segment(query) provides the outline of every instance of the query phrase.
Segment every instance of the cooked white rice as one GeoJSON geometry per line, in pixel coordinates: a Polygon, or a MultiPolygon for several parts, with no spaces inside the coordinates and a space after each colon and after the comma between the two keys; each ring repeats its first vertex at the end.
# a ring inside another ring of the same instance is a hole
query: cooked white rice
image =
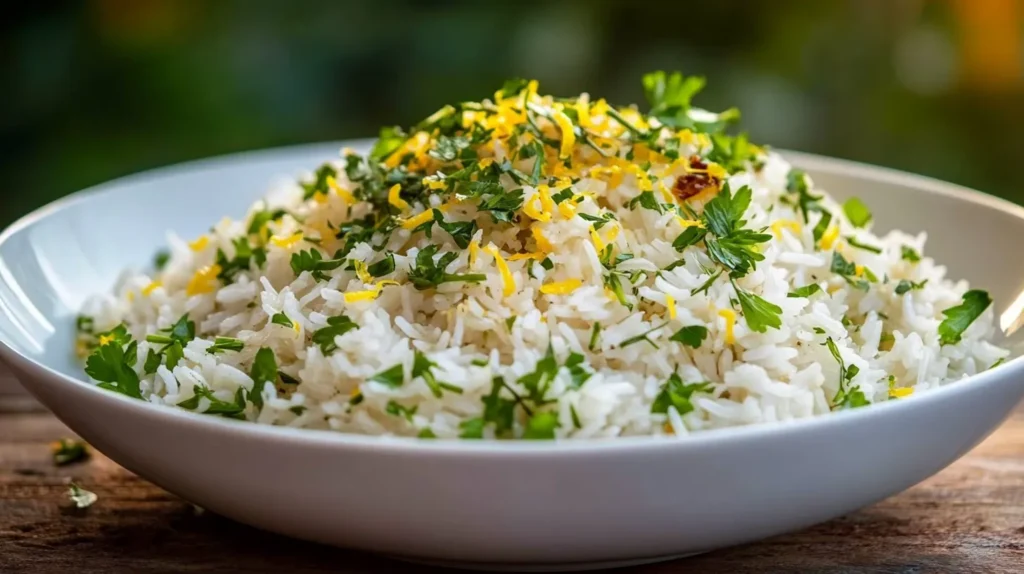
{"type": "MultiPolygon", "coordinates": [[[[958,343],[939,344],[943,311],[961,304],[968,283],[945,278],[945,269],[924,255],[926,237],[895,231],[879,236],[856,226],[825,190],[811,187],[823,199],[805,221],[786,182],[791,167],[775,153],[758,149],[726,178],[733,193],[748,185],[753,194],[744,225],[772,236],[756,248],[764,258],[734,284],[781,308],[780,326],[756,332],[747,321],[727,269],[705,291],[697,292],[719,268],[702,242],[677,251],[673,242],[693,223],[683,203],[698,214],[722,186],[715,163],[706,175],[688,156],[707,157],[717,143],[703,133],[662,129],[662,138],[678,137],[680,160],[653,153],[627,160],[629,131],[585,95],[564,107],[591,112],[583,129],[617,146],[619,158],[607,159],[577,139],[570,165],[557,167],[561,124],[538,116],[537,128],[556,143],[547,149],[545,165],[572,179],[571,198],[554,207],[548,199],[565,184],[552,177],[549,188],[500,179],[505,190],[522,188],[525,202],[513,223],[497,222],[472,199],[457,200],[439,191],[392,201],[399,225],[388,238],[379,233],[353,245],[345,263],[315,278],[308,270],[295,275],[290,262],[295,253],[317,249],[326,260],[345,243],[333,236],[342,224],[364,218],[378,208],[359,200],[359,185],[346,175],[346,153],[333,162],[337,177],[327,193],[310,194],[298,183],[273,188],[243,221],[222,220],[201,238],[168,237],[170,258],[161,271],[126,271],[113,293],[95,296],[82,311],[94,321],[82,336],[83,347],[95,347],[98,333],[123,322],[136,342],[141,396],[149,402],[207,411],[213,397],[228,404],[241,397],[240,416],[259,423],[377,435],[470,436],[495,437],[495,414],[484,409],[496,376],[507,384],[499,396],[512,410],[514,425],[501,436],[543,436],[553,420],[556,438],[683,435],[704,430],[809,417],[869,403],[897,400],[983,371],[1008,354],[989,342],[994,333],[991,307],[969,326],[958,343]],[[458,255],[446,268],[448,274],[484,274],[482,282],[450,282],[421,290],[408,278],[418,253],[430,244],[458,255]],[[172,370],[165,363],[146,375],[145,358],[166,347],[145,338],[171,327],[185,313],[195,322],[197,334],[172,370]],[[472,245],[461,249],[450,234],[434,224],[431,238],[400,225],[424,212],[424,203],[442,209],[445,221],[476,221],[472,245]],[[240,237],[266,248],[266,263],[248,265],[229,280],[217,280],[218,249],[232,261],[240,237]],[[259,349],[270,348],[285,379],[262,387],[262,407],[253,403],[253,361],[259,349]],[[542,401],[531,401],[523,377],[533,373],[550,346],[559,368],[542,401]],[[633,254],[618,264],[626,305],[609,290],[599,244],[613,245],[613,254],[633,254]],[[331,318],[344,315],[357,324],[325,347],[312,338],[331,318]],[[676,395],[684,400],[655,407],[656,398],[675,372],[680,383],[710,383],[676,395]],[[688,172],[716,185],[686,200],[671,191],[688,172]],[[417,351],[436,364],[429,372],[445,386],[439,390],[412,372],[417,351]],[[707,337],[695,348],[669,338],[686,326],[706,327],[707,337]],[[394,271],[376,279],[361,266],[383,260],[385,251],[394,253],[394,271]],[[856,366],[840,398],[841,367],[825,344],[831,339],[847,368],[856,366]],[[857,266],[848,279],[830,270],[835,251],[857,266]],[[287,213],[249,235],[253,216],[280,209],[287,213]],[[239,338],[242,350],[209,353],[216,337],[239,338]],[[649,188],[662,210],[629,203],[642,193],[649,188]],[[371,378],[398,365],[403,372],[392,385],[371,378]],[[787,295],[810,283],[822,288],[808,298],[787,295]],[[814,228],[826,210],[833,218],[814,238],[814,228]],[[585,360],[573,370],[565,366],[574,352],[585,360]],[[615,217],[595,231],[595,217],[615,217]],[[916,288],[897,295],[901,279],[916,288]],[[581,384],[573,383],[580,370],[592,375],[581,384]],[[190,403],[199,387],[213,392],[190,403]],[[880,254],[850,245],[876,246],[880,254]]],[[[559,106],[529,85],[517,97],[498,98],[495,115],[474,121],[494,123],[497,136],[472,149],[500,164],[513,148],[498,123],[514,124],[522,97],[553,117],[559,106]]],[[[439,161],[427,155],[437,137],[410,138],[392,157],[405,156],[423,176],[435,173],[439,161]]],[[[648,130],[655,120],[623,107],[625,119],[648,130]]],[[[512,165],[530,175],[534,158],[518,158],[512,165]]],[[[689,117],[714,120],[714,114],[690,108],[689,117]]]]}

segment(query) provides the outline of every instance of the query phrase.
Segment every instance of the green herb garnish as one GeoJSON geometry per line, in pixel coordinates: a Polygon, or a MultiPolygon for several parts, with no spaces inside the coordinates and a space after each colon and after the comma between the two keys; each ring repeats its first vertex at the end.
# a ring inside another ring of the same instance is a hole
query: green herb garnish
{"type": "Polygon", "coordinates": [[[678,373],[673,373],[667,381],[662,386],[652,405],[651,413],[667,413],[670,407],[674,407],[680,415],[684,415],[694,410],[691,400],[693,393],[709,393],[714,389],[713,384],[709,382],[684,383],[678,373]]]}
{"type": "Polygon", "coordinates": [[[84,441],[68,438],[61,438],[51,444],[54,465],[61,466],[85,460],[89,457],[88,445],[84,441]]]}
{"type": "Polygon", "coordinates": [[[708,328],[698,325],[693,325],[684,327],[680,329],[670,337],[670,340],[678,342],[693,348],[699,348],[702,344],[703,340],[708,336],[708,328]]]}
{"type": "Polygon", "coordinates": [[[987,292],[979,290],[969,290],[963,296],[961,304],[947,309],[942,312],[946,318],[939,324],[938,331],[941,345],[955,344],[960,342],[962,335],[971,324],[991,305],[992,300],[987,292]]]}
{"type": "Polygon", "coordinates": [[[327,326],[317,330],[313,333],[312,338],[313,343],[319,345],[322,352],[325,356],[337,349],[335,338],[344,334],[351,330],[358,328],[358,325],[345,315],[327,318],[327,326]]]}
{"type": "Polygon", "coordinates": [[[872,214],[866,205],[858,197],[852,197],[843,204],[843,210],[848,220],[856,227],[861,228],[866,226],[872,220],[872,214]]]}

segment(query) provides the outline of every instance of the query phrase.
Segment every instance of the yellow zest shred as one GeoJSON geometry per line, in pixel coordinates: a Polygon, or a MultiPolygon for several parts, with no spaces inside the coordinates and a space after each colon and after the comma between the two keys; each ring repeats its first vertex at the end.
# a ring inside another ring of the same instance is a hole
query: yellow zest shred
{"type": "Polygon", "coordinates": [[[371,284],[374,278],[369,274],[366,263],[360,260],[353,260],[353,266],[356,272],[358,278],[365,284],[371,284]]]}
{"type": "Polygon", "coordinates": [[[195,252],[199,252],[205,249],[209,244],[209,236],[203,235],[188,244],[191,250],[195,252]]]}
{"type": "Polygon", "coordinates": [[[555,107],[552,116],[562,135],[559,155],[561,159],[572,157],[576,139],[572,122],[566,114],[562,111],[561,105],[555,107]]]}
{"type": "Polygon", "coordinates": [[[342,187],[333,176],[328,176],[326,181],[329,187],[340,197],[350,205],[355,203],[355,199],[351,192],[342,187]]]}
{"type": "Polygon", "coordinates": [[[126,294],[126,299],[129,303],[133,302],[135,298],[135,294],[134,291],[128,291],[126,294]]]}
{"type": "Polygon", "coordinates": [[[322,205],[327,203],[329,199],[327,195],[322,192],[318,191],[314,193],[313,198],[315,202],[322,205]]]}
{"type": "Polygon", "coordinates": [[[532,226],[531,231],[534,239],[539,249],[545,252],[550,252],[554,250],[554,247],[548,239],[544,236],[542,231],[539,226],[532,226]]]}
{"type": "Polygon", "coordinates": [[[677,203],[674,195],[671,191],[663,182],[659,181],[657,185],[659,191],[662,195],[664,200],[669,203],[673,204],[677,203]]]}
{"type": "Polygon", "coordinates": [[[538,188],[538,196],[544,213],[549,215],[555,211],[555,204],[550,195],[550,188],[546,185],[540,185],[538,188]]]}
{"type": "Polygon", "coordinates": [[[909,396],[913,393],[914,389],[910,387],[894,387],[889,390],[890,397],[897,398],[903,398],[909,396]]]}
{"type": "Polygon", "coordinates": [[[590,103],[581,97],[578,101],[575,107],[579,121],[580,126],[585,128],[591,126],[590,111],[590,103]]]}
{"type": "Polygon", "coordinates": [[[724,167],[718,164],[713,162],[708,162],[707,173],[712,177],[720,180],[726,178],[728,174],[724,167]]]}
{"type": "Polygon", "coordinates": [[[470,243],[468,248],[469,250],[469,255],[468,260],[469,266],[473,266],[476,260],[479,256],[480,247],[479,243],[475,238],[470,243]]]}
{"type": "Polygon", "coordinates": [[[736,313],[731,309],[720,309],[717,314],[725,320],[725,343],[731,345],[735,343],[734,332],[734,328],[736,321],[736,313]]]}
{"type": "Polygon", "coordinates": [[[677,311],[675,299],[672,295],[665,294],[665,305],[668,311],[670,320],[676,319],[677,315],[677,311]]]}
{"type": "Polygon", "coordinates": [[[839,236],[840,231],[838,226],[830,226],[823,235],[819,243],[823,250],[830,250],[839,236]]]}
{"type": "Polygon", "coordinates": [[[642,191],[652,191],[652,185],[647,173],[638,164],[631,164],[628,170],[636,176],[638,189],[642,191]]]}
{"type": "Polygon", "coordinates": [[[540,288],[541,293],[555,295],[563,295],[571,293],[582,285],[582,281],[578,279],[570,279],[563,281],[550,283],[542,286],[540,288]]]}
{"type": "Polygon", "coordinates": [[[447,188],[447,183],[443,180],[432,177],[427,177],[422,180],[422,182],[428,189],[433,190],[438,190],[447,188]]]}
{"type": "Polygon", "coordinates": [[[300,231],[289,236],[284,237],[275,235],[270,238],[270,242],[276,246],[285,249],[289,249],[303,239],[303,235],[300,231]]]}
{"type": "Polygon", "coordinates": [[[111,335],[102,335],[99,337],[98,344],[99,346],[103,346],[113,341],[115,336],[111,335]]]}
{"type": "Polygon", "coordinates": [[[674,428],[671,423],[671,422],[666,421],[663,425],[663,431],[668,434],[675,434],[674,428]]]}
{"type": "Polygon", "coordinates": [[[198,269],[188,283],[186,287],[186,295],[191,296],[208,293],[214,291],[217,277],[222,270],[221,265],[213,264],[198,269]]]}
{"type": "Polygon", "coordinates": [[[789,229],[796,235],[800,234],[802,230],[802,226],[800,222],[793,220],[780,219],[772,222],[770,226],[774,234],[777,238],[781,238],[783,229],[789,229]]]}
{"type": "Polygon", "coordinates": [[[494,259],[501,275],[504,287],[503,294],[506,298],[514,293],[516,287],[514,279],[505,261],[500,254],[497,248],[493,245],[488,245],[485,249],[494,259]]]}
{"type": "Polygon", "coordinates": [[[490,167],[494,162],[494,158],[489,157],[487,158],[482,158],[477,161],[478,168],[482,170],[490,167]]]}
{"type": "Polygon", "coordinates": [[[591,224],[590,229],[590,233],[591,239],[598,254],[602,253],[605,247],[605,243],[600,236],[596,229],[591,224]]]}
{"type": "Polygon", "coordinates": [[[544,222],[550,221],[551,217],[550,213],[545,213],[537,208],[537,203],[543,203],[539,193],[524,204],[521,210],[528,216],[537,221],[544,222]]]}
{"type": "Polygon", "coordinates": [[[162,286],[162,281],[155,280],[152,281],[146,286],[141,290],[142,295],[147,297],[151,295],[156,289],[162,286]]]}
{"type": "Polygon", "coordinates": [[[856,266],[855,264],[855,276],[861,277],[864,273],[864,266],[862,265],[857,264],[856,266]]]}
{"type": "Polygon", "coordinates": [[[613,224],[610,229],[608,235],[607,239],[607,243],[613,243],[617,238],[622,228],[617,224],[613,224]]]}
{"type": "Polygon", "coordinates": [[[510,261],[517,261],[522,260],[531,259],[539,261],[543,260],[546,256],[546,254],[542,252],[525,252],[511,255],[508,259],[510,261]]]}
{"type": "Polygon", "coordinates": [[[682,216],[676,215],[675,219],[679,224],[683,228],[693,227],[697,227],[704,228],[704,223],[699,220],[692,220],[683,218],[682,216]]]}
{"type": "Polygon", "coordinates": [[[576,208],[576,204],[575,199],[580,196],[575,195],[568,200],[560,202],[557,206],[558,210],[562,217],[567,220],[571,219],[575,216],[576,208]]]}
{"type": "Polygon", "coordinates": [[[413,229],[424,223],[425,223],[433,219],[433,210],[428,209],[410,218],[406,219],[402,222],[402,227],[405,229],[413,229]]]}
{"type": "Polygon", "coordinates": [[[409,204],[400,197],[400,191],[401,187],[399,184],[395,184],[389,189],[388,198],[389,203],[400,210],[404,210],[409,208],[409,204]]]}
{"type": "Polygon", "coordinates": [[[347,303],[352,303],[366,301],[372,301],[378,297],[385,286],[392,285],[399,285],[398,281],[390,280],[382,280],[376,284],[370,289],[345,293],[344,296],[344,301],[347,303]]]}

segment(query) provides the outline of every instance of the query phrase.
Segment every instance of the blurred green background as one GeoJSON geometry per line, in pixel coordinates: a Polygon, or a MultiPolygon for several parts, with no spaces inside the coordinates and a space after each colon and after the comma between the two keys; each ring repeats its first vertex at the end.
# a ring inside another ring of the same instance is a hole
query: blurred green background
{"type": "Polygon", "coordinates": [[[641,100],[639,78],[644,71],[661,68],[708,76],[709,86],[696,102],[711,109],[738,105],[754,141],[885,165],[935,176],[1024,202],[1024,2],[1017,0],[626,1],[530,2],[457,2],[401,0],[259,1],[94,0],[81,2],[11,3],[0,22],[0,226],[59,196],[121,175],[186,160],[247,149],[373,135],[380,124],[409,124],[451,100],[479,99],[492,93],[507,76],[539,78],[542,91],[565,95],[588,91],[621,103],[641,100]]]}

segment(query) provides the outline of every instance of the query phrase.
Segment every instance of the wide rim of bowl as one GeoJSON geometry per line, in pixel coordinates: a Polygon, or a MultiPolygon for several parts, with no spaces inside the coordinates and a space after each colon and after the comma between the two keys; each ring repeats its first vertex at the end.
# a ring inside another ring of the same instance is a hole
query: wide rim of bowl
{"type": "MultiPolygon", "coordinates": [[[[81,378],[72,377],[19,352],[0,339],[0,357],[26,372],[55,378],[74,387],[78,392],[93,393],[99,400],[120,401],[121,405],[168,424],[187,424],[247,438],[324,447],[341,447],[397,455],[423,453],[438,455],[485,454],[519,456],[597,455],[625,450],[647,452],[652,450],[706,449],[753,440],[783,439],[795,433],[821,432],[846,424],[869,424],[870,419],[913,409],[929,408],[930,404],[1017,376],[1024,380],[1024,355],[1016,357],[996,367],[905,400],[889,401],[864,408],[843,411],[785,422],[763,423],[709,430],[678,438],[642,436],[548,441],[511,440],[421,439],[414,437],[366,435],[323,429],[305,429],[261,424],[212,416],[132,398],[102,389],[81,378]]],[[[316,143],[240,152],[191,161],[128,175],[75,193],[41,207],[18,219],[0,233],[0,247],[15,233],[55,213],[102,194],[127,192],[127,186],[139,181],[254,159],[310,153],[322,149],[365,146],[372,138],[316,143]]],[[[788,150],[774,150],[805,169],[853,177],[867,181],[881,181],[913,187],[926,192],[1002,211],[1024,221],[1024,207],[966,187],[933,178],[853,161],[788,150]]]]}

